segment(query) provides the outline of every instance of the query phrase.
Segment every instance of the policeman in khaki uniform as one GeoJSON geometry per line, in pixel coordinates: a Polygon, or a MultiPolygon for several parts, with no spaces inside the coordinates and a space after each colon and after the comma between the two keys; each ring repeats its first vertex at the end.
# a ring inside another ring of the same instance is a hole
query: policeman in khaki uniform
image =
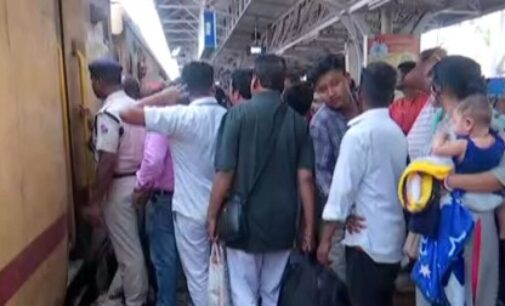
{"type": "Polygon", "coordinates": [[[130,125],[122,122],[119,116],[119,112],[134,105],[135,101],[126,95],[121,86],[121,77],[122,67],[114,60],[102,59],[92,62],[89,66],[93,90],[98,98],[103,100],[103,105],[95,117],[93,137],[94,150],[97,163],[95,183],[92,188],[89,205],[84,209],[84,213],[93,225],[98,226],[103,222],[107,228],[119,266],[119,279],[115,277],[114,283],[121,281],[125,296],[126,306],[140,306],[145,304],[148,286],[146,268],[139,236],[137,217],[132,196],[136,181],[136,173],[142,160],[145,132],[143,128],[130,125]]]}

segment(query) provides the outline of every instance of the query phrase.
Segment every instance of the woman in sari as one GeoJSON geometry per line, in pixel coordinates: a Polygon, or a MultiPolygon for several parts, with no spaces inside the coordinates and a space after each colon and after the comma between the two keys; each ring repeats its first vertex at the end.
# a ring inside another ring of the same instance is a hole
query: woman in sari
{"type": "MultiPolygon", "coordinates": [[[[482,201],[473,205],[466,205],[473,217],[475,222],[474,232],[465,249],[464,255],[465,259],[465,306],[492,306],[496,304],[498,289],[498,234],[493,212],[500,203],[496,201],[482,201]]],[[[486,94],[486,87],[479,64],[468,58],[460,56],[448,56],[434,66],[432,74],[432,94],[436,105],[441,107],[433,123],[433,133],[441,129],[448,131],[452,130],[449,119],[453,111],[462,100],[473,94],[486,94]]],[[[458,177],[450,177],[447,182],[447,187],[460,188],[470,192],[492,192],[496,190],[497,185],[491,183],[485,190],[476,188],[470,185],[464,186],[452,185],[453,181],[457,183],[458,177]]],[[[429,305],[421,296],[417,296],[417,306],[429,305]]],[[[503,126],[496,126],[497,121],[493,120],[493,129],[503,132],[503,126]]]]}

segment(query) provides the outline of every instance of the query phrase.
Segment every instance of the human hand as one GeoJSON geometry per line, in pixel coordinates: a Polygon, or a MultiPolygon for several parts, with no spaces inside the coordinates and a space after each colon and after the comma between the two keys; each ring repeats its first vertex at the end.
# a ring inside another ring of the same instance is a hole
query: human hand
{"type": "Polygon", "coordinates": [[[361,232],[361,230],[365,229],[367,227],[363,224],[366,220],[362,217],[355,215],[351,215],[347,218],[345,226],[347,231],[351,234],[357,234],[361,232]]]}
{"type": "Polygon", "coordinates": [[[103,212],[101,208],[98,204],[89,204],[91,205],[84,206],[82,209],[82,213],[84,218],[91,226],[95,227],[99,227],[103,225],[103,212]]]}
{"type": "Polygon", "coordinates": [[[156,99],[156,104],[160,106],[174,105],[175,104],[179,102],[182,98],[187,97],[188,94],[186,90],[186,86],[178,84],[178,85],[169,86],[165,88],[161,91],[159,93],[158,99],[156,99]]]}
{"type": "Polygon", "coordinates": [[[442,145],[449,139],[449,135],[446,131],[442,129],[442,130],[438,132],[434,135],[432,143],[432,147],[436,148],[442,145]]]}
{"type": "Polygon", "coordinates": [[[132,195],[132,198],[134,206],[138,208],[142,208],[146,205],[149,200],[151,196],[151,190],[149,189],[134,189],[134,191],[132,195]]]}
{"type": "Polygon", "coordinates": [[[305,226],[301,244],[301,251],[305,253],[305,254],[309,254],[313,252],[315,248],[315,236],[314,232],[311,227],[305,226]]]}
{"type": "Polygon", "coordinates": [[[217,232],[217,217],[213,217],[209,216],[208,219],[207,223],[209,238],[212,242],[216,242],[218,241],[217,232]]]}
{"type": "Polygon", "coordinates": [[[438,47],[440,48],[436,48],[431,57],[432,60],[436,62],[438,62],[442,59],[447,56],[447,51],[445,49],[438,47]]]}
{"type": "Polygon", "coordinates": [[[418,64],[421,68],[425,77],[429,77],[434,66],[447,56],[447,51],[441,48],[437,48],[427,60],[422,61],[418,64]]]}
{"type": "Polygon", "coordinates": [[[331,262],[329,259],[329,255],[331,248],[331,240],[323,240],[319,245],[318,249],[317,250],[317,259],[320,264],[324,266],[327,266],[331,264],[331,262]]]}
{"type": "Polygon", "coordinates": [[[81,104],[79,104],[79,108],[78,113],[79,113],[79,117],[83,119],[87,118],[91,116],[91,112],[89,108],[81,104]]]}

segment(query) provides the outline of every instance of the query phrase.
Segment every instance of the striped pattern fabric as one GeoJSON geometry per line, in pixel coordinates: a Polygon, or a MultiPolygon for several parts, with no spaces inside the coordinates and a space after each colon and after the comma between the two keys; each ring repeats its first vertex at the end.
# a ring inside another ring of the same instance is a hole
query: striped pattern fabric
{"type": "Polygon", "coordinates": [[[410,131],[407,137],[409,156],[412,161],[419,158],[428,156],[430,152],[431,142],[433,135],[433,124],[438,110],[439,109],[433,106],[433,98],[430,96],[428,100],[419,114],[410,131]]]}

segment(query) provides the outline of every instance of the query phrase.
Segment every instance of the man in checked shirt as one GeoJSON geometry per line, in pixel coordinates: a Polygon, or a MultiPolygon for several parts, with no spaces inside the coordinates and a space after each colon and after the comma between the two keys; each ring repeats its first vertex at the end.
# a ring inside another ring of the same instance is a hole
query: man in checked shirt
{"type": "MultiPolygon", "coordinates": [[[[353,101],[345,65],[345,59],[343,55],[328,55],[317,62],[307,75],[307,80],[313,84],[316,100],[323,102],[323,104],[313,117],[310,126],[310,131],[313,141],[315,156],[315,171],[317,188],[319,192],[320,204],[318,211],[320,217],[322,213],[322,207],[327,200],[340,148],[340,144],[347,129],[347,124],[349,120],[358,115],[358,105],[353,101]]],[[[345,259],[344,248],[340,243],[344,235],[344,228],[339,228],[334,236],[332,248],[330,254],[331,267],[341,279],[345,281],[345,259]]],[[[355,218],[350,218],[351,221],[360,221],[355,218]]],[[[348,222],[348,226],[352,226],[352,222],[348,222]]]]}

